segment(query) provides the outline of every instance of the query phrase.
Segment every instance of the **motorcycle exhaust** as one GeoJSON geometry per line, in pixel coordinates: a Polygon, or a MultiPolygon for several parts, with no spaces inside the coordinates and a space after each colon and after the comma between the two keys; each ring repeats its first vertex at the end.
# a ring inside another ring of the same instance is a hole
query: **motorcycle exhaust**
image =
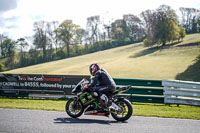
{"type": "Polygon", "coordinates": [[[88,111],[83,114],[88,115],[94,115],[103,116],[107,116],[107,113],[105,112],[101,113],[96,110],[92,111],[88,111]]]}
{"type": "Polygon", "coordinates": [[[112,105],[108,108],[116,110],[117,111],[121,111],[121,108],[113,102],[112,101],[112,105]]]}

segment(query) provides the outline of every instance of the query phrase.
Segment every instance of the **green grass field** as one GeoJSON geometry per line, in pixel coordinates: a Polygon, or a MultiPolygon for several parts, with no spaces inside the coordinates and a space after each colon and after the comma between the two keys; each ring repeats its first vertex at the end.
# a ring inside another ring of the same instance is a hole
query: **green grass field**
{"type": "Polygon", "coordinates": [[[101,67],[106,69],[110,73],[112,77],[117,78],[123,78],[146,79],[182,79],[196,81],[200,81],[200,76],[197,76],[197,73],[200,72],[199,65],[200,47],[192,45],[200,43],[200,34],[191,34],[193,35],[188,35],[184,38],[183,42],[173,45],[167,48],[155,47],[149,48],[143,47],[143,43],[138,43],[126,46],[124,46],[107,50],[94,53],[76,57],[61,60],[42,64],[32,66],[8,71],[6,73],[32,74],[53,74],[76,75],[89,75],[89,71],[88,68],[91,63],[98,63],[101,67]],[[189,76],[187,75],[189,70],[189,76]],[[186,47],[179,47],[184,46],[186,47]]]}
{"type": "MultiPolygon", "coordinates": [[[[174,105],[170,107],[166,105],[160,104],[153,104],[137,103],[133,103],[133,115],[136,116],[147,116],[160,117],[177,118],[192,119],[196,119],[200,120],[200,107],[190,106],[181,105],[178,107],[174,105]]],[[[65,107],[66,101],[45,100],[39,100],[19,99],[0,99],[0,108],[9,108],[26,109],[41,110],[60,111],[65,111],[65,107]]]]}

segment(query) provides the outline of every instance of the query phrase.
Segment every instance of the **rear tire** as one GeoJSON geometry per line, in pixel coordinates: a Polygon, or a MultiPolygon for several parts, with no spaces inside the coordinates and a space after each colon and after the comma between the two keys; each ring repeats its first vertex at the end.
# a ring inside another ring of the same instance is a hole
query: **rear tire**
{"type": "Polygon", "coordinates": [[[111,113],[112,116],[115,120],[120,121],[125,121],[129,119],[132,115],[133,111],[132,104],[126,99],[120,99],[116,102],[114,103],[116,104],[123,110],[121,111],[115,111],[111,113]]]}
{"type": "Polygon", "coordinates": [[[78,102],[76,98],[72,98],[67,101],[65,109],[66,109],[66,112],[70,117],[75,118],[79,117],[83,114],[84,110],[83,104],[79,101],[78,102]]]}

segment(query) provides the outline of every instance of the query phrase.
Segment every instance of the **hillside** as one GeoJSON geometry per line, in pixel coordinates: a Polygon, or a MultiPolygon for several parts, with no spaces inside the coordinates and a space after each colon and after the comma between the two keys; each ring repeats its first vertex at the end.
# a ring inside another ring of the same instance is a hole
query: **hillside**
{"type": "Polygon", "coordinates": [[[4,73],[32,74],[43,74],[82,75],[89,75],[89,68],[88,68],[91,63],[98,63],[101,67],[106,69],[113,77],[118,78],[125,78],[148,79],[180,79],[187,80],[200,81],[200,76],[198,76],[200,72],[200,59],[197,57],[200,57],[200,34],[192,34],[185,37],[182,43],[175,44],[167,46],[163,48],[159,47],[155,47],[149,48],[143,47],[142,43],[138,43],[126,46],[124,46],[107,50],[94,53],[76,57],[61,60],[32,66],[13,70],[5,72],[4,73]]]}

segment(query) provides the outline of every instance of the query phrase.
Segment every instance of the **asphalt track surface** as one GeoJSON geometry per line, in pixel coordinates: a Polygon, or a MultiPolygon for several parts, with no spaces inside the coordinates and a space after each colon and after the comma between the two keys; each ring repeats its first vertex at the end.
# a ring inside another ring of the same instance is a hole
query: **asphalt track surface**
{"type": "Polygon", "coordinates": [[[0,133],[200,133],[200,120],[182,119],[166,118],[148,117],[132,116],[128,121],[124,122],[119,122],[115,121],[112,117],[92,116],[88,116],[84,115],[77,119],[70,118],[65,112],[47,111],[34,110],[14,109],[0,109],[0,133]]]}

